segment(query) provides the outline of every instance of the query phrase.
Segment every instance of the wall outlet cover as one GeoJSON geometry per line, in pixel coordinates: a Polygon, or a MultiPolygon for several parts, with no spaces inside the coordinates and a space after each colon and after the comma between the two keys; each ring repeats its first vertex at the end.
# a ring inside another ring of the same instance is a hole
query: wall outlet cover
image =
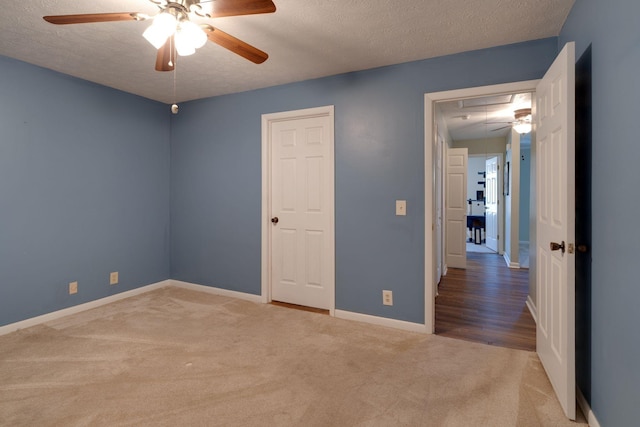
{"type": "Polygon", "coordinates": [[[392,306],[393,304],[393,295],[392,291],[388,290],[383,290],[383,305],[392,306]]]}

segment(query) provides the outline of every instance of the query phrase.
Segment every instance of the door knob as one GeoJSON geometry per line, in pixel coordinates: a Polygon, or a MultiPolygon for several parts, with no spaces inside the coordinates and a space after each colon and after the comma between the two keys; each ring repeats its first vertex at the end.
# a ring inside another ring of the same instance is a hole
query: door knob
{"type": "Polygon", "coordinates": [[[553,251],[561,250],[561,251],[564,255],[565,249],[565,243],[563,240],[561,244],[559,244],[555,242],[550,242],[550,250],[553,251]]]}
{"type": "Polygon", "coordinates": [[[278,223],[279,222],[279,218],[276,216],[277,217],[273,217],[271,220],[271,221],[274,225],[278,223]]]}
{"type": "Polygon", "coordinates": [[[577,248],[578,252],[585,253],[589,252],[588,251],[588,246],[586,245],[580,244],[582,245],[578,245],[577,248]]]}

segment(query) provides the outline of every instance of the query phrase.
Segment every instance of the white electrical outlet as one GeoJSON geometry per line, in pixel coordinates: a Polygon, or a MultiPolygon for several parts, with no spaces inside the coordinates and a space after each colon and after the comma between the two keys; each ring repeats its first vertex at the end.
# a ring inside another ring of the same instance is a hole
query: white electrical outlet
{"type": "Polygon", "coordinates": [[[110,275],[110,285],[114,285],[118,283],[119,279],[119,275],[118,272],[111,272],[110,275]]]}
{"type": "Polygon", "coordinates": [[[406,200],[396,200],[396,215],[399,216],[406,216],[406,200]]]}
{"type": "Polygon", "coordinates": [[[393,296],[392,291],[388,290],[383,290],[383,305],[393,306],[393,296]]]}
{"type": "Polygon", "coordinates": [[[69,294],[76,294],[78,291],[78,282],[76,281],[69,283],[69,294]]]}

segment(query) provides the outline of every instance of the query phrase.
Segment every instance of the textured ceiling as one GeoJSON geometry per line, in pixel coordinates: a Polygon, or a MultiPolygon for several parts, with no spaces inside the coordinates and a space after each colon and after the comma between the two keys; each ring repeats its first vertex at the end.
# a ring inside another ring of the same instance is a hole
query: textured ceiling
{"type": "Polygon", "coordinates": [[[90,2],[74,0],[4,0],[0,17],[0,54],[165,103],[179,102],[248,90],[410,61],[558,35],[575,0],[347,0],[273,0],[278,10],[273,14],[221,18],[204,21],[253,45],[271,55],[265,63],[256,65],[212,43],[208,43],[190,57],[178,57],[175,98],[173,94],[174,74],[154,71],[156,51],[141,35],[150,22],[131,21],[57,26],[44,21],[41,16],[62,14],[126,12],[156,13],[157,8],[147,0],[103,0],[90,2]]]}

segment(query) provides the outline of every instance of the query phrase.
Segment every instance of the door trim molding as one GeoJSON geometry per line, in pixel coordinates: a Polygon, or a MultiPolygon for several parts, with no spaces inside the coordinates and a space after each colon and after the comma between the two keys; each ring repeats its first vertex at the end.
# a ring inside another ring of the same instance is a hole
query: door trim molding
{"type": "Polygon", "coordinates": [[[261,154],[262,176],[261,221],[261,300],[265,304],[271,301],[271,255],[270,251],[271,243],[271,224],[270,220],[271,202],[270,196],[271,180],[271,125],[276,122],[317,117],[329,117],[331,126],[329,138],[330,148],[329,160],[333,168],[333,175],[326,178],[333,194],[328,208],[330,213],[330,224],[329,237],[331,246],[333,250],[333,257],[328,261],[329,269],[328,274],[332,277],[330,285],[330,304],[329,311],[331,316],[335,316],[335,171],[334,126],[335,118],[333,105],[319,107],[282,112],[263,114],[261,120],[261,154]]]}
{"type": "Polygon", "coordinates": [[[516,92],[535,91],[539,80],[531,80],[511,83],[460,89],[439,92],[425,93],[424,98],[424,114],[425,132],[424,136],[425,210],[425,272],[425,324],[427,333],[435,333],[435,294],[436,290],[435,277],[435,258],[436,242],[434,238],[435,230],[435,200],[434,177],[435,165],[434,161],[435,157],[436,126],[435,119],[435,102],[446,101],[516,92]]]}

